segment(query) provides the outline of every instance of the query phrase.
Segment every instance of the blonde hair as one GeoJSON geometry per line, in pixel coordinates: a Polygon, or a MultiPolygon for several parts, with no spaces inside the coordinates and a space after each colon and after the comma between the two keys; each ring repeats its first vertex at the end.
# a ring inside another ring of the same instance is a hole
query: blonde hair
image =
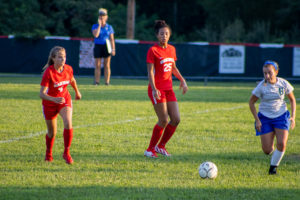
{"type": "Polygon", "coordinates": [[[99,12],[98,10],[99,15],[103,14],[101,15],[107,15],[107,9],[103,8],[99,8],[99,12]]]}
{"type": "Polygon", "coordinates": [[[60,46],[57,46],[53,47],[50,51],[48,58],[48,60],[46,64],[43,68],[42,71],[43,69],[42,75],[48,67],[54,64],[53,59],[54,58],[55,58],[58,53],[58,52],[63,51],[67,52],[66,51],[65,48],[64,48],[60,46]]]}

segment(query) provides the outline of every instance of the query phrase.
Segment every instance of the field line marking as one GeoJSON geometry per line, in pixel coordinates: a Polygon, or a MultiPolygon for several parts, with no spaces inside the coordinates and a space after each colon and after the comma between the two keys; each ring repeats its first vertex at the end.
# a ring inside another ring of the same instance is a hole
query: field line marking
{"type": "MultiPolygon", "coordinates": [[[[129,123],[144,120],[155,118],[156,118],[156,116],[152,116],[150,117],[138,118],[127,120],[110,122],[106,123],[99,123],[76,126],[73,126],[73,129],[83,128],[100,126],[107,125],[114,125],[118,124],[129,123]]],[[[18,137],[6,140],[0,140],[0,144],[6,143],[10,143],[16,141],[27,139],[41,135],[47,133],[47,131],[39,131],[41,132],[34,133],[28,134],[30,135],[18,137]]],[[[245,106],[240,105],[242,106],[238,106],[229,108],[225,108],[209,110],[208,109],[200,111],[192,112],[195,114],[209,113],[213,112],[233,110],[245,107],[245,106]]],[[[184,116],[184,113],[180,115],[184,116]]]]}

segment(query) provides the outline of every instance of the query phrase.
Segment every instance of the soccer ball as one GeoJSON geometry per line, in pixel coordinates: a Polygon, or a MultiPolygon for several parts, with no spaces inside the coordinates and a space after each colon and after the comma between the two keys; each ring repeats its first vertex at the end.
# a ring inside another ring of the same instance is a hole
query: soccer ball
{"type": "Polygon", "coordinates": [[[213,162],[207,161],[205,162],[204,162],[199,166],[198,171],[201,178],[206,178],[213,179],[217,177],[218,170],[216,165],[213,162]]]}

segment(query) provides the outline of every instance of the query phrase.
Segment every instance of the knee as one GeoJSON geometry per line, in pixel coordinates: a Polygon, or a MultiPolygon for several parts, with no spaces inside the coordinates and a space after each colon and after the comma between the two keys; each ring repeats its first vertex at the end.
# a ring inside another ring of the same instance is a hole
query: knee
{"type": "Polygon", "coordinates": [[[263,152],[267,155],[268,155],[272,153],[274,149],[273,147],[262,147],[263,152]]]}
{"type": "Polygon", "coordinates": [[[68,121],[64,123],[64,128],[67,129],[72,129],[72,123],[68,121]]]}
{"type": "Polygon", "coordinates": [[[276,144],[277,150],[282,152],[285,151],[286,147],[286,146],[287,145],[282,142],[277,142],[277,146],[276,144]]]}
{"type": "Polygon", "coordinates": [[[49,138],[52,138],[56,136],[56,132],[52,129],[53,130],[48,130],[48,133],[47,134],[49,138]]]}
{"type": "Polygon", "coordinates": [[[178,125],[180,122],[180,118],[174,118],[176,119],[172,119],[170,123],[170,124],[174,126],[178,126],[178,125]]]}
{"type": "Polygon", "coordinates": [[[165,119],[160,119],[159,122],[160,126],[165,127],[167,126],[168,122],[168,118],[163,118],[165,119]]]}

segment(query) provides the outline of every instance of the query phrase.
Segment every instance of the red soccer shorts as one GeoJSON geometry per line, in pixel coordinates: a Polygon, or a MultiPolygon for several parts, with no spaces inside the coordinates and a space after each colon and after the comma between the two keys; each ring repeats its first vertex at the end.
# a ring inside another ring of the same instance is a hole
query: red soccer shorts
{"type": "Polygon", "coordinates": [[[52,106],[47,106],[43,105],[43,113],[46,121],[47,120],[51,120],[57,117],[57,116],[61,109],[65,107],[69,107],[72,108],[72,102],[71,98],[67,98],[65,103],[61,104],[59,104],[52,106]]]}
{"type": "Polygon", "coordinates": [[[156,104],[160,103],[167,102],[177,101],[177,99],[173,90],[174,89],[168,90],[159,90],[161,94],[160,99],[156,99],[153,95],[152,93],[152,89],[150,85],[148,88],[148,95],[153,105],[156,104]]]}

